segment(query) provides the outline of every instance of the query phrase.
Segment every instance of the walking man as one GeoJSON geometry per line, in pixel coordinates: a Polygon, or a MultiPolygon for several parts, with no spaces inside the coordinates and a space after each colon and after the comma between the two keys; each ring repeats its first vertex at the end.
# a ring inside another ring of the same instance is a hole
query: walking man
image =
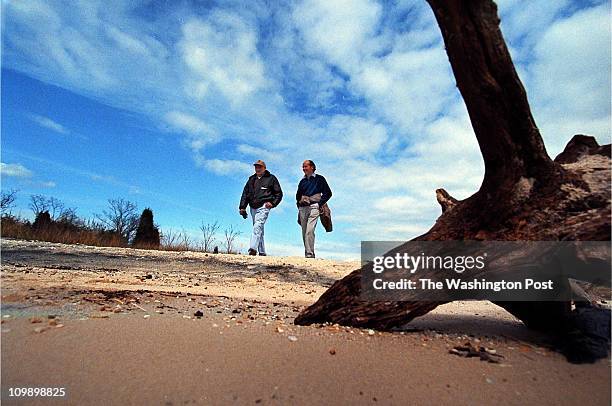
{"type": "Polygon", "coordinates": [[[314,244],[315,240],[315,228],[323,207],[326,208],[325,204],[332,197],[332,192],[326,180],[323,176],[314,173],[316,169],[315,163],[311,160],[305,160],[302,165],[304,176],[299,183],[296,195],[298,210],[298,221],[302,228],[302,234],[306,258],[315,258],[314,244]]]}
{"type": "Polygon", "coordinates": [[[264,240],[264,226],[269,214],[270,210],[278,205],[281,201],[283,195],[280,184],[276,177],[269,172],[264,161],[259,160],[254,163],[255,173],[247,181],[244,187],[240,202],[239,209],[240,214],[246,219],[247,215],[246,207],[249,206],[253,225],[253,229],[250,242],[249,255],[266,255],[264,240]]]}

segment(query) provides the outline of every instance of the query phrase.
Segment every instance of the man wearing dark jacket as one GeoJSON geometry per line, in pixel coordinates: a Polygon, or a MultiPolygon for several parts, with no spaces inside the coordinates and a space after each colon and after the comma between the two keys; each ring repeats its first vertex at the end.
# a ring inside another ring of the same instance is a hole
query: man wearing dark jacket
{"type": "Polygon", "coordinates": [[[321,209],[332,196],[332,192],[325,178],[321,175],[315,174],[316,166],[312,160],[307,160],[302,163],[302,168],[305,175],[299,183],[296,195],[298,210],[298,221],[301,226],[306,258],[315,258],[314,248],[315,236],[315,228],[319,217],[321,213],[321,209]]]}
{"type": "Polygon", "coordinates": [[[240,214],[245,218],[247,217],[246,207],[249,206],[253,223],[253,230],[250,242],[249,255],[266,255],[264,240],[264,226],[271,209],[280,203],[283,195],[280,184],[276,177],[266,170],[266,164],[261,160],[254,162],[255,173],[247,181],[244,187],[239,207],[240,214]]]}

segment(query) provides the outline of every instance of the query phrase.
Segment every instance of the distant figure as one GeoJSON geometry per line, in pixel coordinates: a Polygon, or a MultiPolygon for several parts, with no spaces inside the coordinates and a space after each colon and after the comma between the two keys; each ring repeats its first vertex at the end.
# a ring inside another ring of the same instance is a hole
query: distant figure
{"type": "Polygon", "coordinates": [[[266,255],[264,240],[264,226],[269,214],[270,210],[275,207],[281,202],[283,195],[280,184],[276,177],[269,172],[264,161],[258,160],[253,164],[255,169],[255,174],[249,177],[244,187],[239,207],[240,214],[246,219],[247,215],[246,209],[247,205],[250,206],[250,211],[253,223],[253,230],[250,242],[249,255],[266,255]]]}
{"type": "Polygon", "coordinates": [[[219,249],[218,246],[215,246],[213,252],[213,254],[217,254],[219,253],[219,249]]]}
{"type": "Polygon", "coordinates": [[[311,160],[305,160],[302,165],[302,169],[305,175],[299,183],[296,195],[296,199],[298,208],[298,222],[301,226],[306,258],[315,258],[314,244],[315,242],[315,230],[319,216],[325,215],[325,222],[321,219],[326,231],[331,231],[331,218],[329,209],[325,203],[332,197],[332,192],[326,180],[323,176],[314,173],[316,169],[315,163],[311,160]]]}

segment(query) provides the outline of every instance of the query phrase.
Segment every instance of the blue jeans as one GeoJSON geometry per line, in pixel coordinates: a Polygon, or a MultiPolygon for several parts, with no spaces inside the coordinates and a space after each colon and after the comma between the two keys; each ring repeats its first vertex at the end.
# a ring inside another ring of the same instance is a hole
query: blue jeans
{"type": "Polygon", "coordinates": [[[264,233],[264,226],[269,214],[270,210],[264,206],[257,209],[250,208],[251,216],[253,223],[253,229],[251,238],[250,243],[250,248],[256,251],[260,254],[265,254],[264,233]]]}

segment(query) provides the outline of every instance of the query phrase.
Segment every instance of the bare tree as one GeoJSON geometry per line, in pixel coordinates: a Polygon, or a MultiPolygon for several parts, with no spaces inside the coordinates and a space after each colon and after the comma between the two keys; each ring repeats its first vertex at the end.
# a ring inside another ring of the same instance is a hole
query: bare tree
{"type": "Polygon", "coordinates": [[[29,208],[31,209],[35,218],[41,213],[49,210],[49,204],[46,197],[42,195],[31,195],[30,198],[29,208]]]}
{"type": "Polygon", "coordinates": [[[183,229],[180,231],[176,231],[170,228],[169,229],[160,231],[160,242],[161,248],[165,250],[180,251],[186,251],[191,249],[193,243],[192,239],[187,232],[183,229]]]}
{"type": "Polygon", "coordinates": [[[77,216],[76,212],[76,208],[65,208],[58,217],[57,221],[66,225],[79,226],[85,226],[85,222],[77,216]]]}
{"type": "Polygon", "coordinates": [[[64,216],[65,212],[70,210],[75,211],[75,210],[65,207],[64,203],[58,199],[54,197],[47,198],[49,210],[50,215],[53,220],[57,220],[64,216]]]}
{"type": "Polygon", "coordinates": [[[131,241],[138,226],[138,221],[139,219],[137,205],[134,203],[122,198],[117,199],[108,199],[108,209],[103,211],[102,214],[95,214],[95,217],[109,229],[122,237],[127,242],[131,241]]]}
{"type": "Polygon", "coordinates": [[[226,252],[227,254],[233,253],[235,240],[241,233],[241,232],[237,230],[232,226],[228,227],[230,228],[225,229],[224,233],[225,241],[224,246],[225,244],[226,252]]]}
{"type": "Polygon", "coordinates": [[[215,235],[220,227],[217,220],[213,223],[209,223],[205,224],[202,222],[200,229],[202,231],[203,237],[202,243],[202,247],[205,252],[209,252],[213,248],[213,244],[215,240],[215,235]]]}
{"type": "Polygon", "coordinates": [[[4,191],[1,193],[0,204],[0,210],[2,215],[9,214],[14,207],[17,193],[17,190],[13,189],[9,191],[4,191]]]}
{"type": "Polygon", "coordinates": [[[36,194],[38,195],[31,195],[29,206],[36,218],[41,213],[47,211],[53,221],[66,220],[76,220],[76,208],[68,208],[60,199],[53,197],[45,197],[47,196],[36,194]]]}
{"type": "Polygon", "coordinates": [[[185,229],[182,229],[182,232],[179,234],[181,242],[181,246],[185,251],[189,250],[190,247],[192,242],[191,239],[185,229]]]}
{"type": "Polygon", "coordinates": [[[166,230],[162,230],[160,234],[162,234],[160,236],[161,244],[163,248],[172,248],[176,246],[177,244],[179,234],[176,233],[173,229],[169,228],[166,230]]]}

